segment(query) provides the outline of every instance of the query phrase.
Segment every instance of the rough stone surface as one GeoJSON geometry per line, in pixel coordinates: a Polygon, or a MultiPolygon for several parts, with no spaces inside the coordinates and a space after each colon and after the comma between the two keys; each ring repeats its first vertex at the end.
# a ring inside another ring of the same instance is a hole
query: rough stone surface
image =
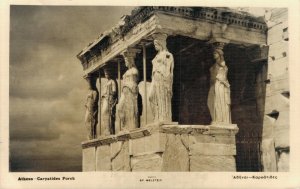
{"type": "Polygon", "coordinates": [[[208,132],[204,132],[204,134],[218,135],[231,136],[237,134],[237,133],[239,130],[239,129],[236,124],[213,124],[215,125],[210,125],[209,128],[210,128],[208,132]]]}
{"type": "Polygon", "coordinates": [[[171,134],[167,134],[166,138],[167,138],[166,146],[165,151],[163,154],[163,159],[162,170],[165,171],[189,171],[189,159],[188,150],[185,143],[182,140],[182,138],[186,138],[186,137],[178,135],[171,134]]]}
{"type": "Polygon", "coordinates": [[[277,170],[276,167],[276,158],[274,144],[274,140],[272,139],[264,139],[262,140],[261,149],[262,152],[261,159],[263,167],[263,171],[266,172],[273,172],[277,170]]]}
{"type": "MultiPolygon", "coordinates": [[[[276,61],[277,59],[282,58],[282,53],[285,52],[286,52],[287,56],[288,54],[288,41],[280,40],[282,41],[279,41],[269,46],[269,55],[267,56],[274,57],[276,61]]],[[[283,34],[283,31],[282,32],[283,34]]]]}
{"type": "Polygon", "coordinates": [[[266,97],[265,110],[265,114],[271,113],[274,110],[276,110],[280,112],[281,110],[285,110],[285,109],[289,108],[289,100],[280,93],[277,93],[271,96],[266,97]]]}
{"type": "Polygon", "coordinates": [[[83,168],[83,172],[94,171],[96,170],[96,164],[95,147],[91,147],[83,149],[83,157],[82,162],[83,168]]]}
{"type": "Polygon", "coordinates": [[[165,150],[166,134],[157,132],[158,133],[154,133],[149,136],[129,140],[129,154],[132,155],[138,155],[149,154],[157,152],[162,152],[165,150]]]}
{"type": "Polygon", "coordinates": [[[289,141],[289,111],[287,110],[283,111],[280,111],[279,117],[278,118],[275,123],[274,136],[275,144],[275,148],[285,148],[290,146],[289,141]]]}
{"type": "Polygon", "coordinates": [[[112,143],[111,146],[111,155],[112,167],[112,171],[130,171],[130,165],[129,148],[128,141],[119,141],[115,143],[112,143]]]}
{"type": "Polygon", "coordinates": [[[266,115],[265,114],[263,121],[263,127],[262,136],[264,139],[273,138],[274,129],[274,125],[276,120],[275,119],[270,117],[266,115]]]}
{"type": "Polygon", "coordinates": [[[273,26],[273,27],[268,30],[267,44],[268,43],[270,45],[277,42],[282,40],[283,30],[283,29],[287,27],[286,24],[282,23],[280,23],[273,26]]]}
{"type": "Polygon", "coordinates": [[[278,172],[288,172],[289,170],[289,160],[290,156],[289,153],[285,152],[282,152],[279,156],[278,161],[278,165],[277,163],[278,168],[278,172]]]}
{"type": "Polygon", "coordinates": [[[225,144],[207,143],[201,143],[195,142],[191,140],[190,145],[190,155],[216,155],[220,156],[229,155],[236,155],[236,148],[235,144],[225,144]]]}
{"type": "Polygon", "coordinates": [[[138,156],[133,156],[131,159],[131,170],[134,171],[161,171],[162,167],[162,158],[161,153],[156,153],[154,154],[149,154],[138,156]]]}
{"type": "Polygon", "coordinates": [[[110,145],[101,145],[103,146],[98,146],[96,149],[96,171],[110,171],[111,169],[111,155],[110,157],[111,150],[110,145]]]}
{"type": "MultiPolygon", "coordinates": [[[[275,78],[282,75],[283,74],[287,74],[288,72],[288,58],[286,57],[282,57],[282,55],[280,55],[281,57],[277,59],[274,60],[276,61],[273,61],[269,62],[268,67],[268,74],[272,76],[272,78],[275,78]]],[[[280,54],[284,52],[284,50],[283,49],[281,53],[280,51],[280,54]]],[[[273,79],[273,82],[277,80],[273,79]]]]}
{"type": "Polygon", "coordinates": [[[215,171],[222,172],[220,171],[232,172],[236,171],[236,167],[235,158],[232,156],[215,156],[197,155],[194,155],[190,156],[190,171],[197,171],[201,172],[208,171],[215,171]]]}
{"type": "Polygon", "coordinates": [[[272,93],[285,91],[289,91],[289,77],[288,73],[284,73],[286,74],[279,75],[275,77],[271,77],[270,82],[271,80],[270,86],[270,90],[269,94],[266,95],[269,96],[272,94],[272,93]]]}
{"type": "Polygon", "coordinates": [[[209,143],[226,144],[235,144],[235,137],[234,135],[230,136],[216,135],[190,135],[189,138],[189,142],[192,143],[209,143]]]}

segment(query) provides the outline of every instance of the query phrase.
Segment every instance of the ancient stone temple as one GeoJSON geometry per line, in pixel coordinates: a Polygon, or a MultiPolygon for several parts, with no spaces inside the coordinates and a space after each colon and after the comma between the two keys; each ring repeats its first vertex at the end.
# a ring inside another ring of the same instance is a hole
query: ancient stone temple
{"type": "Polygon", "coordinates": [[[77,55],[83,67],[84,75],[90,85],[87,98],[86,123],[88,140],[82,142],[83,156],[83,171],[255,171],[288,171],[289,144],[279,136],[283,133],[288,133],[288,105],[289,91],[287,84],[287,70],[286,51],[282,54],[283,58],[278,60],[274,34],[283,36],[278,44],[281,48],[288,40],[285,26],[279,26],[273,18],[277,17],[284,18],[287,10],[268,10],[274,15],[269,18],[256,17],[248,13],[226,8],[192,7],[136,7],[130,15],[123,16],[119,24],[101,35],[77,55]],[[274,133],[274,126],[281,119],[280,123],[274,133]],[[280,98],[281,105],[273,104],[280,98]],[[278,63],[281,67],[275,68],[278,63]]]}

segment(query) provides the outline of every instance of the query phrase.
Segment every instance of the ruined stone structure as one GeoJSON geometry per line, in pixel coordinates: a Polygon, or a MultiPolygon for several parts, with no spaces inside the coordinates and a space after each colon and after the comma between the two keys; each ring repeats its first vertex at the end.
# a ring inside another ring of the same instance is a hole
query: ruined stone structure
{"type": "Polygon", "coordinates": [[[92,127],[94,135],[82,143],[83,153],[83,171],[287,171],[289,151],[288,134],[288,102],[289,94],[287,74],[287,51],[281,52],[282,46],[287,47],[286,20],[274,21],[285,17],[286,9],[276,9],[268,20],[245,13],[226,8],[192,7],[137,7],[130,15],[122,17],[121,22],[111,30],[102,34],[77,55],[83,67],[85,78],[98,79],[100,96],[106,96],[98,102],[100,110],[109,110],[102,107],[108,95],[106,90],[102,91],[103,86],[113,86],[115,95],[112,101],[117,103],[115,111],[99,111],[96,131],[92,127]],[[104,69],[110,69],[110,79],[104,79],[104,69]],[[112,84],[112,80],[117,80],[117,85],[112,84]],[[283,57],[277,57],[281,53],[283,57]],[[274,102],[281,100],[279,104],[274,102]]]}

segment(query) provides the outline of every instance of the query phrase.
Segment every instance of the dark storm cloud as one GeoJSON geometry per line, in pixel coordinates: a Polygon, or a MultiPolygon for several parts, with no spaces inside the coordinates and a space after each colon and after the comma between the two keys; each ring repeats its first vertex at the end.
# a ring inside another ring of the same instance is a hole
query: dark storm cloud
{"type": "Polygon", "coordinates": [[[78,81],[83,85],[81,80],[82,70],[80,63],[76,58],[76,54],[90,42],[94,40],[100,33],[115,24],[122,15],[120,11],[129,10],[130,8],[85,7],[29,6],[11,6],[11,19],[10,72],[10,95],[26,98],[28,97],[41,98],[53,98],[57,96],[63,96],[63,91],[69,92],[74,85],[77,85],[78,81]],[[68,77],[67,81],[60,81],[59,78],[68,77]]]}
{"type": "Polygon", "coordinates": [[[10,77],[10,148],[10,171],[81,171],[81,141],[85,140],[86,134],[84,123],[84,106],[86,95],[86,85],[82,77],[82,68],[75,55],[102,33],[115,25],[123,14],[128,14],[133,7],[102,7],[32,6],[11,6],[10,29],[10,63],[9,67],[10,77]]]}

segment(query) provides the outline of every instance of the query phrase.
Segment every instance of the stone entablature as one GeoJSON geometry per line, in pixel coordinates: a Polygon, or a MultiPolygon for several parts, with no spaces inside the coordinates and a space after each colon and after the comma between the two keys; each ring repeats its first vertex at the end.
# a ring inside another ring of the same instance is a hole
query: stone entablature
{"type": "MultiPolygon", "coordinates": [[[[267,27],[263,19],[252,16],[250,14],[238,12],[227,8],[192,7],[156,7],[151,6],[147,7],[140,7],[133,10],[131,15],[124,16],[119,24],[111,30],[100,35],[98,39],[91,43],[76,56],[81,62],[86,75],[93,71],[108,61],[112,59],[124,49],[123,46],[128,46],[135,43],[154,32],[155,30],[159,31],[159,29],[166,28],[166,32],[175,34],[182,31],[176,31],[176,25],[174,25],[174,31],[167,31],[171,29],[159,22],[158,16],[162,14],[173,17],[177,17],[194,22],[204,23],[211,23],[220,25],[220,29],[212,29],[212,34],[221,33],[230,28],[239,28],[239,30],[251,31],[258,35],[253,42],[260,41],[262,37],[257,34],[265,35],[267,27]],[[144,34],[140,37],[136,35],[132,41],[131,36],[137,34],[144,34]],[[117,48],[119,52],[113,53],[117,48]]],[[[224,37],[230,40],[234,39],[234,41],[244,40],[239,38],[244,35],[239,31],[240,36],[224,37]]],[[[205,37],[197,31],[200,34],[191,34],[194,35],[198,35],[201,37],[205,37]]],[[[211,28],[210,24],[206,25],[206,28],[211,28]]],[[[251,43],[251,39],[245,42],[251,43]]],[[[203,32],[208,33],[205,28],[203,32]]],[[[201,25],[201,29],[204,26],[200,24],[201,25]]],[[[163,16],[161,19],[165,19],[163,16]]]]}
{"type": "Polygon", "coordinates": [[[144,128],[137,129],[129,132],[103,137],[88,141],[82,143],[83,151],[83,171],[174,171],[236,171],[235,158],[236,153],[235,136],[238,131],[237,125],[231,124],[219,126],[219,125],[179,125],[175,123],[159,123],[150,125],[144,128]]]}

